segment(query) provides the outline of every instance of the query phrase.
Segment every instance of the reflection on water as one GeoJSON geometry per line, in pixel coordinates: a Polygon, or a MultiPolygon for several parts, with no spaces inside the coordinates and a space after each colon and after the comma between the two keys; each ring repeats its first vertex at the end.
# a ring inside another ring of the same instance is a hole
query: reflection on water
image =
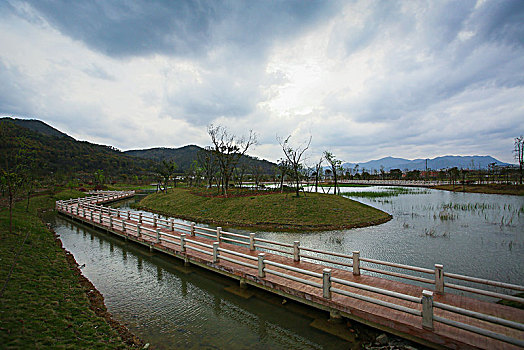
{"type": "Polygon", "coordinates": [[[158,348],[211,349],[215,348],[256,349],[331,349],[350,348],[350,343],[309,326],[313,319],[328,316],[323,313],[289,302],[283,307],[281,298],[256,290],[240,290],[236,282],[198,268],[185,267],[179,260],[144,249],[136,245],[66,220],[56,216],[53,227],[60,236],[65,248],[71,252],[80,265],[86,264],[81,271],[104,296],[107,307],[114,317],[143,339],[158,348]]]}

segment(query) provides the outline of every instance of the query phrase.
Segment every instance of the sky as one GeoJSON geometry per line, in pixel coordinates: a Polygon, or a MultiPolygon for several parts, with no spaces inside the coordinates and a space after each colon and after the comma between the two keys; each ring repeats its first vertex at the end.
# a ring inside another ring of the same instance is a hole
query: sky
{"type": "Polygon", "coordinates": [[[363,162],[388,156],[407,158],[431,158],[442,155],[490,155],[502,161],[514,163],[512,150],[515,137],[524,134],[524,0],[385,1],[140,1],[0,0],[0,115],[41,120],[78,139],[113,146],[123,150],[157,147],[179,147],[190,144],[211,146],[208,125],[222,125],[235,135],[248,135],[251,129],[257,134],[258,143],[248,154],[273,161],[284,156],[278,140],[291,136],[291,144],[298,148],[311,138],[307,161],[313,165],[326,149],[345,162],[363,162]]]}

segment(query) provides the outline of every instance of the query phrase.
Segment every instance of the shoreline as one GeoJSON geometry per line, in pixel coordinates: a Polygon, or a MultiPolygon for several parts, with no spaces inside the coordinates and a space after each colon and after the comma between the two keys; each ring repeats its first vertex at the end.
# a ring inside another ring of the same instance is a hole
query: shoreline
{"type": "Polygon", "coordinates": [[[113,318],[112,314],[108,312],[104,297],[87,277],[83,275],[73,254],[63,247],[63,243],[60,238],[52,228],[42,219],[43,223],[48,227],[48,231],[54,236],[55,242],[65,255],[67,263],[75,276],[78,282],[83,289],[86,296],[89,302],[89,308],[98,316],[104,318],[111,328],[117,332],[125,344],[133,348],[142,348],[147,344],[133,333],[124,325],[113,318]]]}
{"type": "Polygon", "coordinates": [[[260,231],[275,230],[281,232],[295,232],[306,231],[310,232],[321,231],[327,231],[342,230],[380,225],[393,219],[392,215],[386,213],[388,217],[370,222],[358,224],[340,226],[328,225],[319,225],[315,226],[311,225],[291,225],[264,223],[256,223],[252,224],[238,223],[231,221],[209,220],[181,215],[175,215],[148,207],[137,205],[135,209],[147,211],[152,213],[184,220],[219,226],[223,228],[232,228],[248,230],[260,231]]]}
{"type": "Polygon", "coordinates": [[[170,217],[173,217],[188,221],[209,224],[218,226],[259,231],[276,231],[285,232],[346,230],[347,229],[372,226],[382,224],[391,220],[393,216],[388,213],[360,202],[339,196],[316,193],[297,198],[288,194],[252,195],[246,196],[225,198],[201,196],[186,189],[178,189],[163,193],[158,193],[146,196],[138,203],[134,203],[131,207],[170,217]]]}

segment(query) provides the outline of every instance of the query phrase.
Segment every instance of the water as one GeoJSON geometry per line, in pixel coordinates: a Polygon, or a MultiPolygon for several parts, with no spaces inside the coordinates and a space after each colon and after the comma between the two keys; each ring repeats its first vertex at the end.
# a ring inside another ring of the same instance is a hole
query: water
{"type": "Polygon", "coordinates": [[[392,187],[379,186],[342,188],[342,192],[349,192],[346,196],[382,210],[391,214],[394,219],[381,225],[354,229],[323,232],[297,233],[266,232],[257,234],[265,238],[289,242],[299,239],[304,246],[350,254],[354,250],[360,250],[360,256],[415,266],[433,268],[434,264],[444,264],[444,271],[524,285],[524,198],[518,196],[466,193],[459,193],[427,189],[417,189],[403,188],[407,193],[388,197],[368,198],[358,197],[358,192],[376,191],[381,192],[392,192],[392,187]]]}
{"type": "MultiPolygon", "coordinates": [[[[524,198],[519,196],[467,193],[463,193],[417,188],[382,186],[370,186],[368,187],[349,187],[340,189],[349,197],[392,214],[393,219],[381,225],[354,229],[317,232],[257,232],[257,237],[289,243],[298,240],[302,246],[347,254],[351,255],[352,251],[359,250],[361,257],[370,258],[432,269],[436,263],[444,265],[444,271],[459,274],[516,284],[524,285],[524,198]],[[388,192],[389,196],[368,198],[359,196],[359,192],[388,192]]],[[[122,209],[130,210],[129,205],[132,201],[118,203],[122,209]]],[[[250,231],[228,228],[229,231],[248,235],[250,231]]],[[[368,266],[388,270],[396,270],[388,267],[367,264],[368,266]]],[[[482,287],[497,292],[508,292],[498,288],[482,287]]],[[[465,281],[458,284],[479,287],[465,281]]],[[[433,278],[425,274],[417,274],[422,277],[433,278]]]]}
{"type": "MultiPolygon", "coordinates": [[[[86,264],[82,271],[104,296],[108,309],[116,318],[145,340],[160,348],[308,348],[349,348],[349,343],[311,327],[311,320],[328,316],[318,311],[299,307],[289,302],[283,307],[281,298],[255,290],[253,297],[246,299],[234,294],[238,282],[227,279],[201,269],[186,268],[177,260],[164,255],[152,254],[147,250],[116,238],[67,221],[59,216],[55,223],[55,230],[60,235],[66,249],[72,252],[80,265],[86,264]]],[[[394,219],[382,225],[348,230],[303,233],[257,232],[258,237],[290,243],[298,239],[303,246],[349,254],[354,250],[360,250],[360,256],[423,267],[432,268],[435,263],[443,264],[445,271],[524,285],[524,198],[516,196],[490,195],[415,189],[396,196],[372,198],[362,198],[354,193],[348,196],[392,214],[394,219]]],[[[374,186],[363,188],[344,188],[343,192],[390,191],[389,187],[374,186]]],[[[114,204],[122,209],[129,209],[130,204],[138,198],[114,204]]],[[[248,235],[249,231],[227,228],[230,231],[248,235]]]]}
{"type": "Polygon", "coordinates": [[[316,319],[328,319],[328,314],[289,301],[282,306],[283,298],[252,288],[241,290],[237,282],[199,268],[186,267],[178,260],[159,253],[152,253],[141,247],[60,217],[53,219],[53,226],[68,251],[72,252],[77,262],[83,266],[82,272],[104,296],[107,307],[114,318],[124,324],[133,332],[159,349],[227,349],[332,349],[349,348],[351,343],[309,326],[316,319]]]}

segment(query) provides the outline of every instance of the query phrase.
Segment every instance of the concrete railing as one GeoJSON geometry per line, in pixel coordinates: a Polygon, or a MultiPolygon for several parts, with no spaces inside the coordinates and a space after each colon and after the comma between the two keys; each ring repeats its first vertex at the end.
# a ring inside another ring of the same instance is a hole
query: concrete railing
{"type": "Polygon", "coordinates": [[[492,286],[511,290],[524,291],[523,286],[444,272],[441,264],[435,264],[435,270],[361,257],[359,251],[353,251],[351,255],[332,252],[300,246],[300,242],[296,241],[292,244],[257,238],[253,232],[248,236],[225,231],[220,226],[215,229],[177,222],[172,218],[165,219],[158,216],[109,208],[96,204],[130,196],[133,192],[96,194],[96,196],[57,202],[57,209],[106,226],[110,229],[119,229],[125,236],[132,235],[139,239],[147,235],[155,243],[165,242],[179,246],[181,251],[193,250],[211,256],[214,264],[223,260],[252,269],[258,277],[263,278],[268,274],[277,276],[319,289],[324,299],[331,299],[334,294],[350,297],[420,317],[423,329],[433,330],[435,321],[519,346],[524,346],[524,341],[501,334],[488,329],[474,326],[434,314],[437,309],[477,319],[489,323],[524,331],[524,324],[434,301],[433,297],[434,293],[443,294],[446,288],[454,289],[524,303],[524,299],[500,293],[448,283],[443,280],[449,278],[476,283],[485,286],[492,286]],[[332,269],[324,268],[322,273],[306,270],[267,259],[265,252],[274,252],[280,255],[289,255],[295,262],[304,258],[314,262],[329,263],[336,267],[351,268],[353,275],[360,275],[362,270],[434,285],[433,290],[423,290],[422,295],[418,297],[349,281],[332,275],[332,269]],[[349,291],[344,286],[382,295],[408,302],[406,306],[349,291]],[[259,251],[257,257],[221,247],[220,242],[231,243],[249,248],[249,251],[259,251]],[[394,272],[363,266],[362,262],[399,269],[404,272],[394,272]],[[406,271],[432,275],[431,279],[408,274],[406,271]],[[208,239],[211,243],[204,243],[191,238],[198,236],[208,239]],[[302,252],[322,254],[323,258],[302,252]]]}

